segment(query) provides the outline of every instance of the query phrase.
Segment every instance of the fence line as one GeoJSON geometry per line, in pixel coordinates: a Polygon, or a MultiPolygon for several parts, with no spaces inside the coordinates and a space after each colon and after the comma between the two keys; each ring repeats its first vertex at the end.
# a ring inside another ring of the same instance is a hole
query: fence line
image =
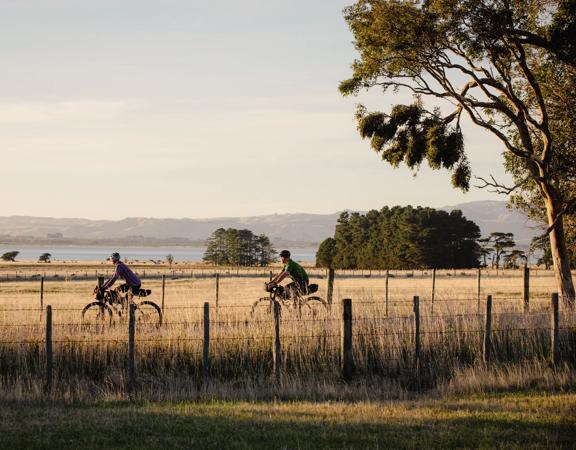
{"type": "MultiPolygon", "coordinates": [[[[60,339],[56,340],[52,339],[52,343],[66,344],[70,343],[75,344],[84,344],[121,343],[126,343],[125,339],[103,339],[91,340],[85,339],[81,340],[77,339],[60,339]]],[[[272,339],[276,336],[271,335],[249,336],[216,336],[212,337],[210,341],[248,341],[272,339]]],[[[481,329],[467,330],[468,329],[458,330],[453,330],[419,331],[420,335],[462,334],[483,334],[485,330],[481,329]]],[[[359,337],[380,336],[392,336],[413,335],[414,331],[389,331],[391,332],[361,333],[354,333],[353,338],[359,337]]],[[[204,338],[198,337],[196,338],[142,338],[136,340],[139,342],[175,342],[202,341],[204,338]]],[[[341,334],[324,334],[319,334],[303,335],[299,334],[293,335],[282,335],[282,339],[305,339],[322,338],[341,337],[341,334]]],[[[544,327],[526,327],[516,328],[508,328],[492,329],[492,333],[499,332],[542,331],[550,331],[552,328],[544,327]]],[[[25,340],[21,341],[0,341],[0,345],[7,344],[41,344],[45,340],[25,340]]],[[[558,327],[557,331],[575,330],[576,327],[558,327]]]]}
{"type": "MultiPolygon", "coordinates": [[[[65,344],[77,344],[92,345],[97,344],[120,343],[125,344],[128,342],[124,339],[85,339],[81,340],[77,339],[52,339],[52,343],[65,344]]],[[[265,340],[274,339],[273,335],[263,335],[259,336],[223,336],[211,338],[211,341],[244,341],[265,340]]],[[[465,329],[461,330],[444,330],[420,331],[419,335],[456,334],[483,334],[485,329],[467,330],[465,329]]],[[[499,333],[534,331],[545,331],[550,332],[554,328],[548,327],[516,327],[510,328],[491,329],[492,333],[501,332],[499,333]]],[[[414,331],[392,331],[372,333],[368,332],[362,333],[354,333],[353,338],[361,337],[380,336],[393,336],[414,335],[414,331]]],[[[136,342],[173,342],[175,343],[193,341],[202,341],[204,338],[199,337],[195,338],[139,338],[136,342]]],[[[341,337],[341,334],[324,334],[299,335],[282,335],[282,340],[287,339],[303,339],[332,338],[341,337]]],[[[25,345],[45,343],[45,339],[35,340],[0,341],[0,345],[11,344],[20,344],[25,345]]],[[[576,326],[557,326],[556,331],[576,331],[576,326]]]]}
{"type": "MultiPolygon", "coordinates": [[[[239,320],[210,320],[210,326],[225,325],[230,326],[237,325],[248,326],[246,325],[269,323],[267,320],[247,318],[239,320]]],[[[406,315],[404,316],[378,316],[352,317],[353,322],[369,322],[386,321],[409,320],[413,319],[414,315],[406,315]]],[[[474,313],[458,313],[452,314],[418,315],[420,319],[428,319],[441,320],[447,318],[457,318],[470,319],[482,317],[482,314],[474,313]]],[[[526,319],[538,317],[548,317],[550,313],[548,312],[523,314],[522,312],[491,312],[492,317],[516,317],[526,319]]],[[[311,319],[301,318],[288,318],[282,319],[282,323],[317,323],[338,322],[342,319],[325,317],[311,319]]],[[[174,322],[163,322],[162,327],[169,326],[184,325],[188,326],[195,325],[201,325],[205,322],[202,320],[186,320],[174,322]]],[[[0,324],[0,328],[29,328],[42,326],[42,322],[35,322],[33,323],[5,324],[0,324]]],[[[78,322],[53,322],[52,326],[64,327],[68,326],[72,327],[76,326],[89,327],[103,325],[78,322]]],[[[52,312],[59,311],[82,311],[84,308],[52,308],[52,312]]],[[[0,310],[0,312],[5,311],[39,311],[35,308],[33,309],[18,309],[0,310]]],[[[138,324],[138,326],[147,326],[157,328],[157,324],[138,324]]],[[[226,308],[225,304],[217,308],[226,308]]],[[[206,308],[203,306],[196,309],[206,308]]],[[[358,303],[362,304],[362,302],[353,302],[358,303]]]]}
{"type": "MultiPolygon", "coordinates": [[[[417,379],[421,369],[421,337],[425,335],[475,334],[481,335],[483,360],[486,365],[491,364],[493,343],[491,338],[495,333],[526,332],[542,331],[549,332],[551,345],[550,356],[552,364],[556,365],[560,362],[559,343],[559,331],[564,330],[572,330],[576,327],[560,327],[558,294],[552,294],[550,313],[538,313],[518,314],[507,313],[493,314],[492,309],[492,296],[487,296],[483,326],[477,329],[421,330],[422,319],[441,319],[442,315],[420,315],[421,302],[418,296],[413,297],[413,315],[398,317],[363,317],[353,318],[352,299],[343,299],[341,307],[341,318],[310,320],[319,324],[337,322],[341,323],[340,332],[323,332],[316,334],[281,334],[282,324],[288,322],[300,322],[296,319],[281,319],[279,302],[274,302],[273,320],[259,320],[259,323],[269,323],[272,327],[273,334],[258,336],[221,336],[210,333],[211,325],[226,325],[234,327],[240,324],[245,326],[254,323],[250,321],[210,321],[210,305],[207,301],[203,306],[204,314],[202,321],[184,322],[179,323],[203,326],[203,335],[196,337],[152,337],[135,335],[138,328],[135,321],[135,304],[130,305],[127,339],[53,339],[53,327],[70,325],[66,323],[53,323],[53,314],[54,310],[50,304],[46,308],[45,340],[16,340],[0,342],[0,345],[45,345],[46,391],[49,395],[53,388],[53,345],[83,344],[88,345],[127,344],[127,391],[131,396],[137,389],[137,375],[135,361],[139,343],[154,342],[165,342],[176,344],[184,342],[202,342],[202,373],[204,383],[208,382],[210,377],[210,342],[246,341],[270,341],[273,367],[273,382],[279,386],[282,382],[284,342],[305,339],[317,339],[340,338],[340,353],[341,375],[344,381],[351,381],[356,373],[354,343],[359,338],[372,338],[382,336],[408,336],[413,345],[413,362],[417,379]],[[377,330],[353,333],[353,323],[360,321],[382,321],[412,319],[413,323],[410,330],[392,331],[377,330]],[[533,326],[519,327],[491,328],[494,316],[520,316],[525,318],[542,317],[549,314],[550,327],[533,326]]],[[[26,329],[30,324],[5,324],[26,329]]],[[[445,317],[467,317],[463,314],[449,315],[445,317]]],[[[215,308],[232,307],[236,305],[220,305],[215,308]]],[[[62,307],[59,311],[78,310],[62,307]]],[[[473,314],[468,317],[479,318],[480,314],[473,314]]]]}

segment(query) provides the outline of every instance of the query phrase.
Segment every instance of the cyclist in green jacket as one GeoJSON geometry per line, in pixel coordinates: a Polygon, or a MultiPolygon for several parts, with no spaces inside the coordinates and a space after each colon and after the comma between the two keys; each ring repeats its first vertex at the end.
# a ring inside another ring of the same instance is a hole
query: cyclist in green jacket
{"type": "Polygon", "coordinates": [[[269,287],[278,285],[283,280],[287,277],[290,277],[293,281],[286,286],[285,288],[289,298],[293,297],[292,292],[297,289],[301,295],[306,295],[308,292],[309,277],[303,267],[296,262],[290,259],[291,253],[287,250],[282,250],[280,253],[280,257],[284,265],[281,272],[272,279],[268,285],[269,287]]]}

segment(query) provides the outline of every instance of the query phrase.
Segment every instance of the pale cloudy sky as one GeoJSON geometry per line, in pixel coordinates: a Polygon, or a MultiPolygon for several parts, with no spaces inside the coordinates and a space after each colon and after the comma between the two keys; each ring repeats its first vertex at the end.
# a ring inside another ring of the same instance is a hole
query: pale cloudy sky
{"type": "MultiPolygon", "coordinates": [[[[344,209],[365,210],[398,204],[441,206],[482,199],[504,199],[477,188],[465,195],[451,188],[448,173],[423,168],[415,179],[407,169],[391,169],[358,136],[353,115],[358,99],[341,97],[337,89],[339,81],[348,77],[355,52],[341,10],[353,0],[223,0],[219,1],[169,0],[0,0],[0,143],[3,196],[0,215],[29,215],[118,219],[129,216],[176,217],[240,216],[292,212],[329,213],[344,209]]],[[[483,176],[493,174],[504,181],[500,144],[489,135],[467,126],[466,142],[475,174],[483,176]]],[[[373,94],[362,99],[373,109],[384,109],[408,97],[373,94]]]]}

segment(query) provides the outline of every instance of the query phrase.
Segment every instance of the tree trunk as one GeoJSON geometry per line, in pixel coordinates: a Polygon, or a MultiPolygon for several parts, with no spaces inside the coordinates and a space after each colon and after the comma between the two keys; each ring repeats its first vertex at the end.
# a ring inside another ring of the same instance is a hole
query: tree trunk
{"type": "MultiPolygon", "coordinates": [[[[554,270],[559,292],[565,305],[571,308],[575,307],[574,306],[576,296],[570,268],[570,262],[567,251],[564,233],[562,217],[561,216],[556,225],[552,230],[549,235],[552,258],[554,270]]],[[[546,210],[547,214],[548,226],[552,225],[559,211],[559,208],[554,200],[550,199],[545,199],[546,210]]]]}

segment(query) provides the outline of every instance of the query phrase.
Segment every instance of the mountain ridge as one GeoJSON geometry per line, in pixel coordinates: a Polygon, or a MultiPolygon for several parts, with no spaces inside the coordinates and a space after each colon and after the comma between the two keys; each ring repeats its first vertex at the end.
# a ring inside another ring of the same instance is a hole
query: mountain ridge
{"type": "MultiPolygon", "coordinates": [[[[129,238],[168,240],[175,239],[182,246],[182,239],[192,242],[203,242],[216,228],[248,228],[256,234],[266,234],[275,243],[318,243],[334,234],[334,228],[340,212],[330,214],[292,213],[237,217],[200,218],[185,218],[127,217],[119,220],[22,216],[0,216],[0,242],[9,238],[28,238],[46,239],[50,236],[70,240],[103,240],[129,238]]],[[[484,236],[495,231],[513,232],[519,245],[528,245],[531,238],[539,233],[535,223],[519,212],[506,208],[506,201],[490,201],[471,202],[437,208],[448,212],[455,209],[460,209],[466,217],[479,225],[484,236]]]]}

